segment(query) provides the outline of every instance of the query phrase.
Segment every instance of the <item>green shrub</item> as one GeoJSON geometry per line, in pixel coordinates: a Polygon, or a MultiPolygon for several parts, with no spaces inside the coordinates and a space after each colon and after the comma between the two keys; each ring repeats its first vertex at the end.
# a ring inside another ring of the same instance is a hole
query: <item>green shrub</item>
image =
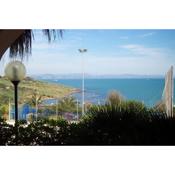
{"type": "Polygon", "coordinates": [[[154,107],[154,109],[159,111],[164,112],[166,111],[165,104],[163,101],[160,101],[156,103],[154,107]]]}
{"type": "Polygon", "coordinates": [[[109,93],[107,97],[107,104],[112,105],[120,105],[123,100],[124,102],[124,97],[118,92],[114,90],[110,92],[109,93]]]}
{"type": "Polygon", "coordinates": [[[92,106],[88,111],[85,116],[81,118],[80,122],[76,123],[70,123],[62,118],[60,118],[57,120],[52,120],[45,118],[34,121],[27,125],[23,122],[19,122],[18,133],[18,139],[15,138],[16,133],[16,129],[13,125],[9,125],[2,119],[0,119],[0,145],[170,145],[175,145],[175,118],[168,118],[165,113],[158,111],[153,108],[149,109],[141,103],[133,101],[124,101],[119,105],[114,105],[92,106]]]}

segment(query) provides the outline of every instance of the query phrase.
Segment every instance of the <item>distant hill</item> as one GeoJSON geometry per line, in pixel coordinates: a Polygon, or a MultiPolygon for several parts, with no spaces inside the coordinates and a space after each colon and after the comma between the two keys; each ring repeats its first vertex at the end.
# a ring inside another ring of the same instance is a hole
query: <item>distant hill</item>
{"type": "MultiPolygon", "coordinates": [[[[19,101],[20,103],[24,103],[27,99],[31,98],[32,94],[36,91],[38,91],[36,92],[44,98],[42,99],[51,98],[61,98],[67,95],[77,91],[77,89],[70,87],[69,87],[62,85],[51,83],[44,82],[36,80],[30,77],[26,77],[19,85],[19,101]]],[[[9,99],[13,99],[14,93],[13,85],[7,78],[3,77],[1,77],[0,80],[0,103],[8,103],[9,99]]]]}
{"type": "MultiPolygon", "coordinates": [[[[95,79],[95,78],[99,79],[112,78],[116,78],[120,79],[125,78],[164,78],[164,76],[162,75],[140,75],[128,74],[112,75],[114,74],[108,75],[97,75],[85,74],[85,78],[91,79],[95,79]]],[[[36,75],[32,75],[30,76],[36,79],[44,80],[45,79],[53,79],[51,80],[58,79],[80,79],[82,78],[82,74],[75,73],[73,74],[58,74],[60,75],[54,74],[48,74],[36,75]]]]}

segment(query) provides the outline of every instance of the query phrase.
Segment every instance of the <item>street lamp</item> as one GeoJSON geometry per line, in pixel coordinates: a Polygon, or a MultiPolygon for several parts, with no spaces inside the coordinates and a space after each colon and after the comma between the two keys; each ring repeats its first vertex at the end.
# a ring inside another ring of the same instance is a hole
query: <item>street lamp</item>
{"type": "Polygon", "coordinates": [[[25,66],[24,66],[22,62],[18,61],[12,61],[8,64],[7,65],[5,69],[5,76],[13,83],[14,87],[14,93],[15,109],[15,124],[17,124],[18,120],[18,85],[21,80],[24,79],[26,72],[25,66]]]}
{"type": "Polygon", "coordinates": [[[79,110],[78,112],[79,105],[78,98],[77,101],[77,120],[79,117],[79,110]]]}
{"type": "MultiPolygon", "coordinates": [[[[82,117],[84,114],[84,59],[82,59],[82,117]]],[[[87,49],[78,49],[79,52],[83,54],[83,53],[87,52],[87,49]]]]}
{"type": "Polygon", "coordinates": [[[38,114],[38,106],[39,94],[35,88],[35,111],[36,109],[35,114],[36,120],[37,122],[38,114]]]}
{"type": "Polygon", "coordinates": [[[58,98],[56,98],[56,117],[58,120],[58,98]]]}

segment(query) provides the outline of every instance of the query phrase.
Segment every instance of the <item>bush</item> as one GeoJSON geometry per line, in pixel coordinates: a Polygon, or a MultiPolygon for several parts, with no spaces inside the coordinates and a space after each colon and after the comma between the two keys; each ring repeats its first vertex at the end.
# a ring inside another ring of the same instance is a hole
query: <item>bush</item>
{"type": "Polygon", "coordinates": [[[18,135],[18,140],[15,139],[16,129],[14,126],[8,125],[2,118],[0,121],[0,144],[3,145],[175,145],[175,118],[168,118],[165,113],[158,111],[153,108],[149,109],[141,103],[133,101],[124,101],[119,105],[114,105],[92,106],[88,111],[84,117],[77,123],[70,123],[62,118],[60,118],[57,120],[51,120],[46,118],[34,121],[27,125],[23,122],[19,122],[18,135]]]}
{"type": "Polygon", "coordinates": [[[145,106],[144,106],[140,103],[135,102],[131,101],[133,102],[125,102],[120,105],[116,106],[112,105],[96,106],[92,108],[91,109],[85,118],[81,121],[81,125],[84,125],[84,128],[88,129],[88,134],[91,133],[91,142],[88,144],[137,144],[138,131],[137,128],[141,127],[145,127],[141,125],[148,123],[146,122],[149,122],[149,112],[145,106]]]}
{"type": "Polygon", "coordinates": [[[7,124],[4,119],[0,118],[0,145],[8,145],[13,138],[14,136],[14,127],[10,125],[7,124]]]}
{"type": "Polygon", "coordinates": [[[154,107],[155,109],[159,111],[164,112],[166,111],[165,103],[162,101],[160,101],[156,103],[154,107]]]}
{"type": "Polygon", "coordinates": [[[122,95],[118,92],[114,90],[110,92],[109,93],[107,99],[107,104],[112,105],[120,105],[121,103],[124,99],[122,95]]]}

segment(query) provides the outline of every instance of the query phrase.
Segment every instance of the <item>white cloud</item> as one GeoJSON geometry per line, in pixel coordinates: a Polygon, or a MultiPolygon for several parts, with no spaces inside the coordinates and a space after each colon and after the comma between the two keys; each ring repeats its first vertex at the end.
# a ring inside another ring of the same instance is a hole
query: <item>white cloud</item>
{"type": "Polygon", "coordinates": [[[127,36],[121,36],[120,39],[125,39],[123,40],[128,39],[130,38],[127,36]]]}
{"type": "Polygon", "coordinates": [[[125,49],[126,49],[136,55],[141,56],[139,55],[143,56],[147,56],[156,58],[165,57],[166,53],[165,52],[162,48],[158,48],[146,47],[142,45],[136,44],[129,44],[127,45],[123,45],[119,47],[125,49]]]}
{"type": "Polygon", "coordinates": [[[148,32],[150,33],[146,33],[138,36],[142,38],[151,36],[155,34],[155,32],[148,32]]]}

